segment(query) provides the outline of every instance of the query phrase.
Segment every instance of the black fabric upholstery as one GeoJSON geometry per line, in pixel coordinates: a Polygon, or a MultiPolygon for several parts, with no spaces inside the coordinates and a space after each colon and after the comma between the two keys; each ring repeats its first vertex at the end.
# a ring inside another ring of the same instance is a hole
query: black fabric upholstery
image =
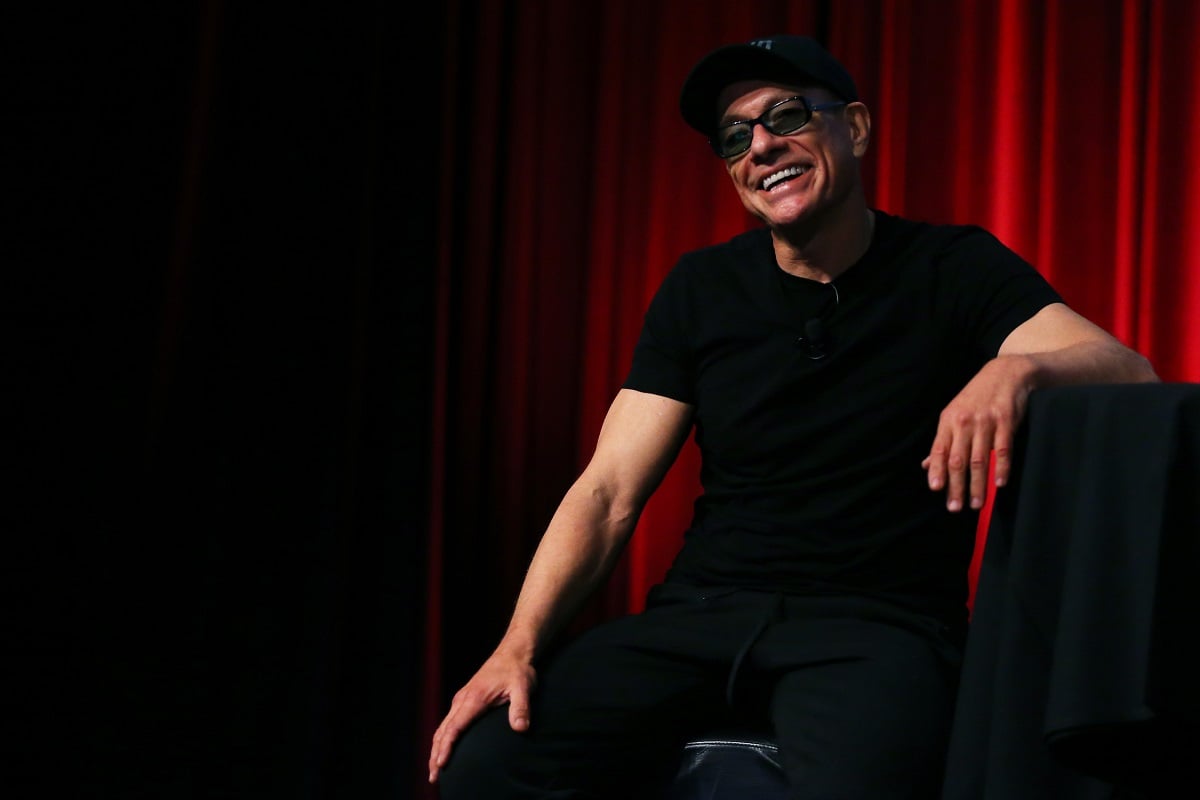
{"type": "Polygon", "coordinates": [[[981,569],[960,686],[943,798],[950,800],[1109,800],[1116,797],[1168,798],[1200,796],[1194,786],[1200,743],[1200,649],[1195,645],[1200,598],[1200,383],[1069,386],[1040,389],[1031,394],[1021,439],[1014,443],[1019,470],[996,498],[981,569]]]}
{"type": "Polygon", "coordinates": [[[663,800],[787,800],[786,778],[780,763],[778,748],[767,734],[740,728],[729,728],[715,730],[686,744],[678,770],[663,800]]]}

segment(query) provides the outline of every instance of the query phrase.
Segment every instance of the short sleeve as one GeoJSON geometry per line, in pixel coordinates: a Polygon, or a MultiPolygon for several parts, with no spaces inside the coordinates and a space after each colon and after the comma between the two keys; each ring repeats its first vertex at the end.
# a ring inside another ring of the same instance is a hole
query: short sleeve
{"type": "Polygon", "coordinates": [[[623,384],[623,388],[661,395],[687,403],[695,402],[694,367],[694,353],[689,343],[688,329],[691,315],[685,265],[681,260],[667,275],[653,297],[644,317],[641,331],[634,350],[631,367],[623,384]]]}
{"type": "Polygon", "coordinates": [[[939,266],[943,279],[950,289],[947,296],[951,305],[950,314],[968,341],[976,342],[984,358],[994,357],[1009,334],[1048,305],[1063,301],[1061,296],[1033,266],[988,231],[969,225],[950,241],[942,253],[939,266]]]}

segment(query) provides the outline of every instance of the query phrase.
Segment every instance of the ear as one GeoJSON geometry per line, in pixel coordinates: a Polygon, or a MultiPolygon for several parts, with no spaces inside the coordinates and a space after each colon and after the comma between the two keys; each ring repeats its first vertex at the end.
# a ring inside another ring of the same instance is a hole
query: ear
{"type": "Polygon", "coordinates": [[[851,137],[853,152],[856,158],[863,158],[869,146],[871,127],[870,112],[866,105],[860,102],[852,102],[845,108],[845,118],[851,137]]]}

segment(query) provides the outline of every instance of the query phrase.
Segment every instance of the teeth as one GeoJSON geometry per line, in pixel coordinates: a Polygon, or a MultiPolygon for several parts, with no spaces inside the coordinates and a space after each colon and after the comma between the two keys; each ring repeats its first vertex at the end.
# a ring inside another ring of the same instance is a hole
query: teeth
{"type": "Polygon", "coordinates": [[[762,182],[762,189],[766,190],[777,183],[788,178],[800,175],[807,171],[807,168],[791,167],[769,176],[762,182]]]}

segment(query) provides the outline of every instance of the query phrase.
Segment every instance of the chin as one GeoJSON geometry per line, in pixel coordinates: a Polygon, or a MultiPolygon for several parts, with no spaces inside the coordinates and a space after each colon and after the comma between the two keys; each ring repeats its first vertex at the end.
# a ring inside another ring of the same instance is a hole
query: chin
{"type": "Polygon", "coordinates": [[[768,213],[759,215],[772,226],[785,227],[804,223],[814,217],[813,208],[806,206],[796,207],[772,208],[768,213]]]}

